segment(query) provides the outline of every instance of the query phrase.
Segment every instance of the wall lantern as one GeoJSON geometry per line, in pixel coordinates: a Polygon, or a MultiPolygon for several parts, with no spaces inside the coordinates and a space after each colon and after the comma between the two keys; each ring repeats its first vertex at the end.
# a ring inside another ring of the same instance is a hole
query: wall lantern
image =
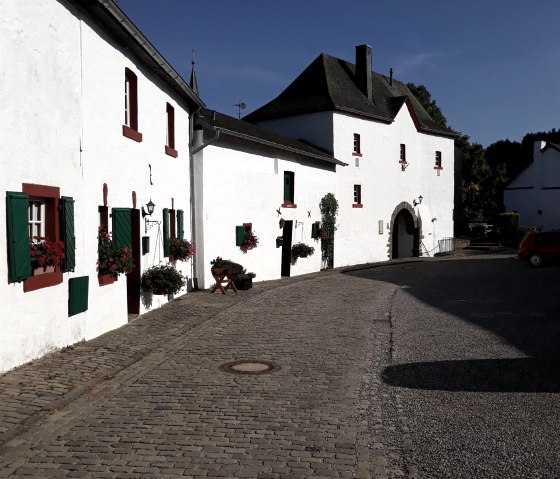
{"type": "Polygon", "coordinates": [[[418,198],[418,200],[414,199],[413,201],[413,205],[416,206],[421,204],[423,199],[423,197],[421,194],[418,198]]]}
{"type": "Polygon", "coordinates": [[[160,224],[160,222],[154,220],[150,220],[146,217],[152,215],[154,211],[155,205],[152,201],[151,198],[150,200],[146,205],[146,210],[143,205],[142,208],[142,217],[144,218],[145,222],[145,232],[146,234],[148,230],[152,228],[153,224],[160,224]]]}
{"type": "Polygon", "coordinates": [[[279,221],[279,228],[282,229],[283,229],[285,224],[285,221],[282,217],[279,221]]]}

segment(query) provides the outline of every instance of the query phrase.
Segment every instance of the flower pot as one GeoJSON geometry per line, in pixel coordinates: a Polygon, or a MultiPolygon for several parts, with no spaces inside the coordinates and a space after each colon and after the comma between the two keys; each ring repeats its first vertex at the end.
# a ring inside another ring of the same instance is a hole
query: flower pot
{"type": "Polygon", "coordinates": [[[238,290],[248,290],[252,288],[252,278],[249,278],[245,279],[237,279],[233,282],[238,290]]]}
{"type": "Polygon", "coordinates": [[[98,281],[100,286],[102,286],[114,283],[118,278],[118,274],[112,273],[101,273],[103,274],[98,274],[98,281]]]}
{"type": "Polygon", "coordinates": [[[33,272],[33,276],[35,276],[52,273],[55,272],[56,268],[55,266],[42,266],[44,267],[40,267],[34,268],[33,272]]]}
{"type": "Polygon", "coordinates": [[[214,276],[222,276],[224,273],[224,268],[213,267],[212,269],[211,267],[211,271],[214,276]]]}

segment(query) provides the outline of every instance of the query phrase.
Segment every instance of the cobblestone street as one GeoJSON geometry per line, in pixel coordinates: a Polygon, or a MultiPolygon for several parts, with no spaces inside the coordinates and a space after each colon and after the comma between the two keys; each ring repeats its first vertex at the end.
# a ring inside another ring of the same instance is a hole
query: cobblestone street
{"type": "Polygon", "coordinates": [[[5,442],[0,460],[0,476],[125,477],[162,477],[185,476],[274,478],[321,477],[387,477],[392,461],[392,452],[384,445],[381,404],[375,371],[380,368],[388,342],[388,301],[395,286],[330,272],[259,284],[250,292],[222,295],[201,292],[188,294],[114,332],[19,368],[1,377],[2,433],[5,442]],[[237,360],[270,361],[280,369],[269,374],[236,374],[219,369],[222,364],[237,360]]]}

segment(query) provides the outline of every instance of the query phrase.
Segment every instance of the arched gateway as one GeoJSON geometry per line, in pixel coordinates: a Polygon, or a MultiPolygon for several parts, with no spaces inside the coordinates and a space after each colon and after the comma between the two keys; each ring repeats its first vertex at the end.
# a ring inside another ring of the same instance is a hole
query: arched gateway
{"type": "Polygon", "coordinates": [[[421,225],[421,221],[416,215],[412,206],[406,202],[402,202],[394,209],[391,219],[391,228],[389,238],[389,251],[391,259],[407,257],[418,257],[420,248],[421,225]]]}

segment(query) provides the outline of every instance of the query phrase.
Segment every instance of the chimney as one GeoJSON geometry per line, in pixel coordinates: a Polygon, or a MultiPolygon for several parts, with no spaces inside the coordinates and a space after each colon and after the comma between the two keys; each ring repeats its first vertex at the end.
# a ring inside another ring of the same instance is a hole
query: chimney
{"type": "Polygon", "coordinates": [[[370,45],[360,45],[355,47],[356,53],[356,67],[355,74],[356,84],[367,98],[368,102],[373,102],[372,79],[372,50],[370,45]]]}

